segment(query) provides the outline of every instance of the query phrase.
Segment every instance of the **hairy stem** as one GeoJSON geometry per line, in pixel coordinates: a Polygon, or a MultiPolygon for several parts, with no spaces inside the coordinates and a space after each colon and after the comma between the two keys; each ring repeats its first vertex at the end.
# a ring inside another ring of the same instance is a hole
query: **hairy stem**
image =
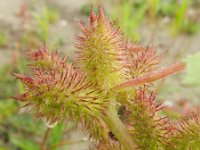
{"type": "Polygon", "coordinates": [[[143,84],[148,83],[150,83],[163,78],[169,75],[174,74],[178,72],[183,70],[185,67],[186,66],[182,63],[176,63],[178,64],[174,64],[168,67],[166,67],[157,71],[151,72],[138,78],[130,80],[121,84],[114,88],[121,89],[134,86],[143,84]]]}
{"type": "Polygon", "coordinates": [[[112,104],[111,102],[110,108],[108,114],[104,119],[106,123],[110,129],[111,131],[116,137],[123,146],[125,149],[126,150],[130,150],[130,149],[132,150],[136,148],[135,143],[133,141],[126,128],[119,118],[119,117],[117,113],[115,101],[114,100],[112,104]]]}

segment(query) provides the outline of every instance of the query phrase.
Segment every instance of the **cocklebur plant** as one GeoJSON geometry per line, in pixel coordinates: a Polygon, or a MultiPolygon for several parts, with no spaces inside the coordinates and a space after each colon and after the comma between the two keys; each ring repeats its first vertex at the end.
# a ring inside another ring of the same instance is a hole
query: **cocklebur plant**
{"type": "Polygon", "coordinates": [[[30,76],[23,74],[14,74],[14,76],[22,82],[26,88],[25,92],[14,98],[32,109],[36,118],[44,118],[51,124],[62,122],[66,123],[70,121],[76,124],[80,123],[94,141],[96,149],[102,150],[111,149],[115,150],[120,149],[124,150],[145,149],[154,150],[177,149],[198,149],[200,146],[200,119],[198,111],[193,113],[184,119],[173,123],[162,114],[163,105],[156,102],[156,93],[151,86],[154,81],[183,70],[185,65],[181,63],[174,64],[168,67],[159,69],[158,68],[162,55],[158,54],[154,47],[149,47],[145,48],[126,41],[119,29],[115,29],[114,22],[110,22],[104,15],[102,8],[100,6],[98,16],[91,10],[89,24],[79,23],[82,33],[77,39],[77,46],[76,57],[74,63],[70,64],[65,57],[61,57],[57,52],[49,52],[45,46],[36,50],[31,50],[28,54],[31,63],[29,65],[32,72],[30,76]]]}

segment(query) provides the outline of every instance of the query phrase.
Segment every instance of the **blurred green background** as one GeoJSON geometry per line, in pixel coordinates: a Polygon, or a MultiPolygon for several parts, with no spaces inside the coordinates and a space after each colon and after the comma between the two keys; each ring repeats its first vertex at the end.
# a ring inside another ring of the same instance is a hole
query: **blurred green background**
{"type": "MultiPolygon", "coordinates": [[[[44,120],[35,120],[26,108],[20,108],[20,104],[13,100],[11,97],[25,90],[21,84],[12,77],[12,72],[21,73],[25,70],[28,63],[24,54],[30,49],[36,48],[45,44],[51,50],[58,50],[69,56],[69,60],[72,61],[75,49],[73,44],[75,35],[80,33],[76,20],[88,21],[89,9],[92,3],[96,12],[98,4],[102,4],[106,14],[109,18],[113,20],[117,19],[116,26],[119,26],[127,39],[134,42],[145,46],[152,45],[158,48],[158,51],[165,53],[162,66],[165,66],[175,62],[184,61],[187,65],[185,71],[161,81],[157,82],[158,100],[170,107],[177,107],[179,113],[185,113],[191,107],[198,105],[200,101],[200,40],[200,0],[106,0],[102,1],[82,0],[9,0],[1,0],[0,5],[0,150],[39,150],[48,125],[44,120]]],[[[60,124],[56,125],[50,132],[48,137],[47,144],[50,150],[89,150],[89,145],[93,142],[88,140],[88,135],[80,129],[74,131],[72,122],[67,126],[60,124]]]]}

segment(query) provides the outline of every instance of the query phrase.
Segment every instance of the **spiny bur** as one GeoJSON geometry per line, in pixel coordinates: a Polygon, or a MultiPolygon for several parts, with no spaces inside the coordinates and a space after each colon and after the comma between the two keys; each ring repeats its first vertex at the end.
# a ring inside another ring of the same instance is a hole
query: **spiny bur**
{"type": "Polygon", "coordinates": [[[101,136],[94,134],[101,134],[101,132],[98,132],[98,127],[102,125],[101,121],[102,115],[104,115],[107,109],[108,101],[104,95],[102,94],[102,90],[99,90],[94,84],[90,82],[85,74],[80,71],[73,68],[72,65],[66,62],[66,58],[61,58],[58,54],[53,52],[49,53],[46,48],[43,48],[38,50],[29,52],[28,57],[34,61],[28,66],[31,66],[33,77],[23,74],[13,74],[18,79],[26,86],[26,92],[14,98],[23,102],[27,106],[31,107],[35,114],[36,118],[45,118],[49,124],[55,124],[55,122],[64,122],[73,121],[77,124],[80,120],[82,124],[86,128],[93,125],[96,126],[92,132],[96,137],[100,138],[101,136]]]}
{"type": "Polygon", "coordinates": [[[125,45],[123,41],[122,35],[119,29],[114,28],[114,22],[109,22],[105,16],[101,7],[99,7],[99,14],[97,17],[93,12],[91,8],[89,24],[87,25],[81,22],[79,24],[82,31],[82,35],[77,36],[77,43],[76,47],[78,48],[76,59],[77,64],[79,68],[85,72],[90,78],[93,83],[98,83],[102,89],[108,90],[113,87],[122,82],[125,74],[123,73],[124,69],[122,66],[123,62],[120,60],[123,60],[123,54],[125,49],[125,45]]]}
{"type": "Polygon", "coordinates": [[[136,149],[147,150],[166,150],[170,149],[177,150],[199,150],[200,146],[200,112],[196,111],[176,123],[172,122],[161,112],[164,108],[162,104],[156,102],[156,95],[155,88],[150,88],[153,82],[175,73],[184,69],[185,64],[179,63],[160,69],[158,67],[164,55],[160,55],[154,47],[142,47],[127,41],[122,35],[119,29],[114,26],[114,22],[109,22],[105,16],[101,7],[99,7],[99,14],[97,15],[91,10],[88,26],[80,21],[79,23],[82,33],[77,39],[77,50],[74,65],[70,64],[65,57],[61,57],[57,52],[50,52],[44,47],[28,52],[30,75],[14,73],[14,76],[22,82],[27,90],[14,98],[24,104],[22,107],[30,107],[36,118],[43,118],[50,124],[54,124],[58,122],[66,123],[70,121],[77,125],[80,123],[94,142],[92,149],[105,150],[132,150],[136,149]]]}

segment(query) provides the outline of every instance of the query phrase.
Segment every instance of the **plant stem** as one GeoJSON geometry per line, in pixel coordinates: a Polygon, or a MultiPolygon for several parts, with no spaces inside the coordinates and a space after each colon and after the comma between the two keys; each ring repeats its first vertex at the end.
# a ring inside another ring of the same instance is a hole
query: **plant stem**
{"type": "Polygon", "coordinates": [[[47,128],[47,130],[46,130],[43,138],[40,146],[41,148],[41,150],[46,150],[46,145],[45,145],[49,134],[51,129],[52,128],[47,128]]]}
{"type": "Polygon", "coordinates": [[[112,104],[111,102],[110,108],[108,114],[104,119],[106,123],[110,129],[111,131],[116,137],[123,146],[124,146],[125,150],[132,150],[136,148],[135,143],[133,141],[126,128],[119,118],[119,117],[116,110],[116,103],[114,100],[112,104]]]}
{"type": "Polygon", "coordinates": [[[185,64],[181,63],[178,63],[174,64],[170,66],[163,68],[157,71],[151,72],[146,74],[141,77],[127,81],[121,84],[114,88],[119,89],[123,89],[125,88],[134,86],[143,84],[148,83],[150,83],[163,78],[169,75],[171,75],[183,70],[185,68],[185,64]]]}

